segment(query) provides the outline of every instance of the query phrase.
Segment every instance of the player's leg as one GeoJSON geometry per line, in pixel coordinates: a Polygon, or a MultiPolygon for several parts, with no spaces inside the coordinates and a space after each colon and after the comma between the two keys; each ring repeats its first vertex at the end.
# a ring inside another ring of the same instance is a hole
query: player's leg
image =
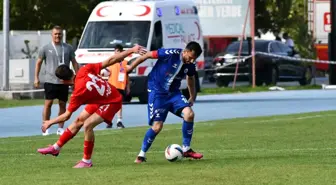
{"type": "Polygon", "coordinates": [[[194,113],[191,107],[185,107],[182,111],[183,120],[182,131],[183,139],[182,144],[183,142],[183,147],[184,157],[188,157],[196,159],[200,159],[204,156],[200,153],[196,152],[192,150],[190,146],[193,134],[194,128],[193,130],[194,124],[194,113]]]}
{"type": "Polygon", "coordinates": [[[135,161],[135,163],[141,163],[145,161],[146,161],[146,153],[149,149],[154,141],[157,135],[159,134],[163,127],[163,124],[166,119],[168,112],[169,105],[165,101],[165,97],[160,97],[154,96],[156,95],[151,93],[149,94],[148,105],[148,115],[149,125],[152,127],[147,130],[147,131],[144,137],[141,149],[135,161]]]}
{"type": "Polygon", "coordinates": [[[190,106],[189,103],[184,96],[180,93],[175,93],[177,94],[172,97],[171,101],[174,102],[173,109],[173,113],[178,116],[182,118],[183,118],[182,129],[182,134],[183,138],[182,143],[182,148],[184,153],[184,157],[190,157],[195,159],[199,159],[203,157],[204,156],[200,153],[195,152],[190,148],[194,129],[193,130],[194,124],[194,112],[190,106]]]}
{"type": "MultiPolygon", "coordinates": [[[[51,115],[51,110],[53,103],[54,98],[55,100],[54,85],[55,84],[48,83],[44,83],[44,88],[45,100],[43,110],[42,117],[43,121],[49,120],[51,115]]],[[[43,133],[41,134],[44,136],[49,135],[49,129],[48,129],[43,133]]]]}
{"type": "Polygon", "coordinates": [[[75,165],[74,168],[87,168],[92,166],[91,156],[92,156],[94,145],[94,133],[93,128],[104,121],[105,120],[96,113],[93,113],[84,123],[84,154],[82,160],[75,165]]]}
{"type": "Polygon", "coordinates": [[[125,128],[125,127],[122,122],[122,106],[121,108],[117,113],[117,128],[125,128]]]}
{"type": "Polygon", "coordinates": [[[112,120],[115,114],[120,108],[121,106],[121,102],[119,103],[104,105],[100,106],[98,110],[87,119],[85,120],[84,125],[84,154],[82,160],[75,165],[74,168],[87,168],[92,166],[91,156],[92,156],[94,145],[94,130],[93,130],[96,126],[105,121],[105,122],[110,123],[112,120]]]}
{"type": "MultiPolygon", "coordinates": [[[[66,103],[68,100],[69,87],[68,85],[58,84],[58,92],[59,108],[59,115],[63,114],[66,110],[66,103]]],[[[63,129],[64,127],[64,122],[60,122],[59,125],[57,132],[57,135],[62,135],[64,131],[63,129]]]]}
{"type": "Polygon", "coordinates": [[[68,126],[68,127],[60,137],[57,142],[53,145],[46,148],[42,148],[38,149],[38,152],[44,155],[49,154],[56,156],[60,153],[59,152],[64,145],[76,135],[84,124],[84,121],[90,117],[93,113],[97,111],[99,107],[98,105],[90,104],[85,107],[85,109],[80,114],[74,121],[73,123],[68,126]]]}
{"type": "MultiPolygon", "coordinates": [[[[125,127],[122,122],[122,106],[119,111],[117,113],[117,128],[125,128],[125,127]]],[[[125,91],[121,89],[118,89],[118,90],[124,99],[125,95],[125,91]]]]}

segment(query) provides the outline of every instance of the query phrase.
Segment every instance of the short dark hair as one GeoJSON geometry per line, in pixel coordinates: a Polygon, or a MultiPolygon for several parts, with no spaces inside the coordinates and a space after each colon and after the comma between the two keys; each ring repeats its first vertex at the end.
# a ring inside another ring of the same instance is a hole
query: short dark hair
{"type": "Polygon", "coordinates": [[[59,79],[64,80],[71,80],[74,74],[73,72],[70,68],[70,67],[64,64],[59,66],[58,66],[55,72],[55,74],[59,79]]]}
{"type": "Polygon", "coordinates": [[[123,51],[123,46],[121,44],[117,44],[115,47],[115,50],[117,50],[121,52],[123,51]]]}
{"type": "Polygon", "coordinates": [[[62,30],[62,27],[58,25],[54,25],[56,26],[53,26],[52,30],[56,29],[57,30],[62,30]]]}
{"type": "Polygon", "coordinates": [[[285,32],[284,34],[283,32],[283,37],[288,37],[289,36],[287,32],[285,32]]]}
{"type": "Polygon", "coordinates": [[[199,43],[195,42],[196,41],[192,41],[188,43],[185,49],[190,50],[188,51],[193,51],[195,55],[196,59],[197,58],[201,55],[202,51],[202,49],[199,43]]]}

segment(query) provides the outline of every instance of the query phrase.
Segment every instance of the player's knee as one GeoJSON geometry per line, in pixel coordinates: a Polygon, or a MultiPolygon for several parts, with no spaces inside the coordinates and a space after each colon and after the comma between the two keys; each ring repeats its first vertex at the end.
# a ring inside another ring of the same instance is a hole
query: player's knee
{"type": "Polygon", "coordinates": [[[163,123],[161,122],[154,122],[153,126],[152,127],[153,131],[158,134],[162,129],[163,127],[163,123]]]}
{"type": "Polygon", "coordinates": [[[78,118],[77,117],[75,121],[75,125],[77,128],[81,128],[84,124],[84,120],[79,117],[78,118]]]}
{"type": "Polygon", "coordinates": [[[183,118],[187,121],[193,121],[194,119],[194,113],[192,109],[190,108],[186,108],[183,112],[183,118]]]}
{"type": "Polygon", "coordinates": [[[66,103],[62,101],[59,101],[59,107],[65,109],[66,107],[66,103]]]}
{"type": "Polygon", "coordinates": [[[90,124],[85,124],[84,122],[84,126],[83,129],[84,127],[84,132],[89,132],[93,131],[93,126],[90,124]]]}
{"type": "Polygon", "coordinates": [[[45,103],[45,108],[50,109],[51,109],[52,105],[53,105],[53,101],[51,100],[46,100],[45,103]]]}

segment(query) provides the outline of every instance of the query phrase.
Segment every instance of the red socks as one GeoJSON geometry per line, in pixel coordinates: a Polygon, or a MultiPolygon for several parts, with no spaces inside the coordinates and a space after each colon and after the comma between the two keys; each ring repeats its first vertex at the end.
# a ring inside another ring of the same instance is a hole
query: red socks
{"type": "MultiPolygon", "coordinates": [[[[67,128],[64,132],[60,137],[56,144],[61,148],[65,144],[70,140],[73,138],[74,134],[67,128]]],[[[84,154],[83,159],[88,160],[90,160],[93,152],[94,145],[94,141],[84,141],[84,154]]]]}
{"type": "Polygon", "coordinates": [[[64,131],[64,132],[60,137],[56,144],[61,148],[65,144],[71,139],[72,139],[74,135],[73,134],[68,128],[64,131]]]}
{"type": "Polygon", "coordinates": [[[83,159],[88,160],[90,160],[93,152],[94,145],[94,141],[84,141],[84,154],[83,159]]]}

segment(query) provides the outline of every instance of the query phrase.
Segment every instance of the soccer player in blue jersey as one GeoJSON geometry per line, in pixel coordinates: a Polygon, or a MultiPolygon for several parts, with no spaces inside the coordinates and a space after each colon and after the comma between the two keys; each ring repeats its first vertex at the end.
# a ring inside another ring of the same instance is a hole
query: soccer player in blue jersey
{"type": "Polygon", "coordinates": [[[163,128],[163,125],[169,112],[183,118],[182,131],[183,138],[182,145],[184,158],[185,157],[196,159],[200,159],[204,156],[200,153],[194,152],[190,147],[193,132],[194,120],[194,113],[191,107],[193,105],[195,98],[195,81],[196,67],[195,62],[202,52],[201,46],[196,42],[189,42],[185,49],[177,49],[173,48],[169,49],[160,49],[156,51],[152,51],[138,58],[130,65],[129,72],[133,70],[139,64],[150,58],[154,59],[158,59],[148,77],[148,113],[149,125],[152,127],[146,132],[140,152],[135,161],[137,164],[146,161],[146,154],[153,142],[155,138],[163,128]],[[186,77],[188,87],[190,94],[190,99],[188,100],[183,96],[179,89],[181,82],[184,77],[186,77]]]}

